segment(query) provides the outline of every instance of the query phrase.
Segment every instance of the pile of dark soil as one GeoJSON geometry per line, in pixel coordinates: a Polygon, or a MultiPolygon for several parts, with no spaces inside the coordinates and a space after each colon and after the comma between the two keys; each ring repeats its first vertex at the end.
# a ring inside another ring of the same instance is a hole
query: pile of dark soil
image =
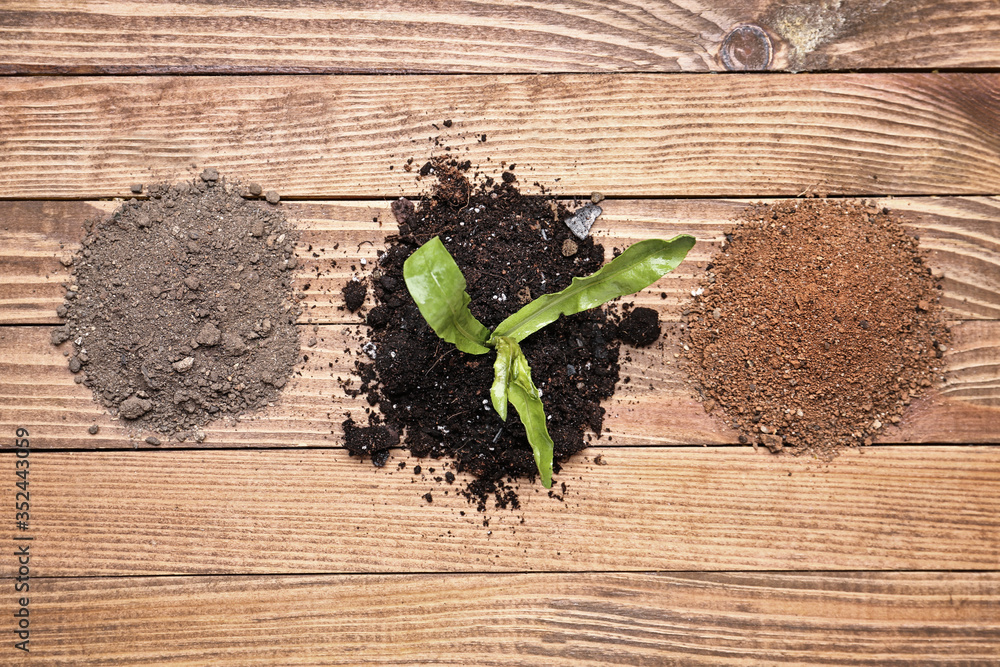
{"type": "MultiPolygon", "coordinates": [[[[470,165],[439,159],[425,165],[421,173],[438,179],[433,194],[416,206],[404,199],[393,205],[400,233],[387,239],[388,247],[369,279],[377,305],[366,314],[371,336],[363,345],[373,360],[357,366],[369,404],[378,406],[381,416],[373,412],[366,428],[346,421],[347,448],[382,465],[402,433],[404,444],[416,457],[453,458],[456,470],[471,472],[477,479],[463,492],[482,509],[491,495],[499,507],[518,504],[512,484],[514,478],[534,478],[537,471],[523,427],[512,410],[504,424],[489,401],[494,355],[467,355],[442,340],[428,327],[408,293],[402,275],[403,263],[421,244],[438,235],[467,278],[472,313],[490,329],[535,297],[567,287],[572,277],[590,274],[604,264],[604,249],[590,238],[576,240],[563,222],[571,213],[553,198],[520,194],[512,165],[499,181],[487,177],[474,187],[464,173],[470,165]]],[[[554,441],[556,465],[584,447],[586,430],[600,435],[604,413],[600,400],[612,396],[619,374],[618,328],[602,307],[560,320],[521,342],[549,417],[548,429],[554,441]]]]}
{"type": "Polygon", "coordinates": [[[863,203],[822,200],[803,200],[748,207],[709,267],[708,278],[686,315],[688,368],[709,412],[721,407],[729,424],[742,433],[740,440],[766,446],[773,451],[811,452],[827,459],[844,445],[870,444],[885,427],[898,423],[911,399],[940,379],[941,358],[950,337],[939,304],[940,278],[932,275],[914,238],[908,236],[888,210],[863,203]]]}
{"type": "MultiPolygon", "coordinates": [[[[146,201],[130,200],[104,219],[89,221],[81,250],[72,261],[73,279],[59,313],[67,322],[52,331],[52,342],[57,345],[71,339],[74,347],[68,363],[77,380],[92,389],[97,400],[128,424],[183,439],[205,437],[197,428],[219,417],[235,417],[274,401],[297,363],[299,349],[291,284],[296,233],[277,209],[243,198],[241,188],[220,180],[215,170],[206,170],[198,180],[181,186],[153,186],[146,201]]],[[[260,193],[253,184],[243,194],[260,193]]]]}

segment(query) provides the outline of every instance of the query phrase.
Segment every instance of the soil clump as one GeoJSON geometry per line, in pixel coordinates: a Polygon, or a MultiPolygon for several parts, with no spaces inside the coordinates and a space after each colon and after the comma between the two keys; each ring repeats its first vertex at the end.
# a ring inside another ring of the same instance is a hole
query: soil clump
{"type": "Polygon", "coordinates": [[[361,308],[367,295],[367,288],[362,282],[352,280],[346,284],[342,291],[346,306],[350,312],[356,312],[361,308]]]}
{"type": "Polygon", "coordinates": [[[740,442],[764,445],[772,451],[809,452],[828,459],[841,447],[869,444],[890,425],[897,424],[913,398],[941,380],[942,357],[950,338],[940,307],[940,280],[925,263],[916,239],[908,235],[889,211],[864,202],[821,200],[803,200],[753,205],[744,211],[738,224],[726,234],[726,243],[708,267],[708,274],[686,315],[687,368],[707,411],[722,412],[727,423],[741,433],[740,442]]]}
{"type": "MultiPolygon", "coordinates": [[[[512,409],[505,424],[492,408],[488,393],[493,379],[493,355],[468,355],[442,340],[427,325],[405,287],[402,263],[423,243],[438,235],[466,276],[473,314],[490,329],[539,295],[564,289],[574,276],[590,275],[604,264],[604,248],[589,237],[577,240],[563,222],[572,213],[550,196],[520,194],[514,172],[507,168],[502,179],[483,178],[475,185],[465,176],[470,164],[438,158],[427,163],[420,173],[437,181],[432,194],[415,205],[404,198],[392,204],[400,232],[387,238],[387,248],[368,279],[376,305],[365,314],[370,331],[363,347],[372,360],[357,363],[367,403],[380,409],[369,414],[370,425],[360,428],[349,419],[345,424],[351,453],[371,455],[375,465],[385,464],[388,449],[402,433],[403,445],[417,457],[452,458],[456,470],[470,472],[476,479],[462,492],[483,511],[490,496],[498,507],[519,506],[513,479],[535,478],[537,471],[524,429],[512,409]],[[571,255],[564,251],[567,241],[574,243],[571,255]]],[[[604,414],[600,401],[612,395],[619,376],[619,344],[617,327],[603,307],[557,321],[521,342],[544,403],[555,451],[555,465],[584,448],[587,430],[600,435],[604,414]]]]}
{"type": "MultiPolygon", "coordinates": [[[[188,184],[151,186],[147,200],[132,199],[104,218],[87,222],[82,247],[72,262],[72,282],[59,312],[66,324],[53,330],[52,343],[73,342],[68,364],[77,381],[92,389],[96,400],[136,430],[152,430],[180,441],[205,439],[200,427],[217,418],[236,417],[274,402],[298,361],[299,347],[292,287],[296,233],[278,209],[245,199],[240,186],[228,183],[213,169],[206,169],[199,178],[188,184]]],[[[157,446],[161,439],[151,436],[145,442],[157,446]]]]}
{"type": "Polygon", "coordinates": [[[635,347],[643,347],[651,345],[659,338],[661,331],[657,311],[644,307],[638,307],[628,312],[619,324],[619,331],[621,340],[635,347]]]}

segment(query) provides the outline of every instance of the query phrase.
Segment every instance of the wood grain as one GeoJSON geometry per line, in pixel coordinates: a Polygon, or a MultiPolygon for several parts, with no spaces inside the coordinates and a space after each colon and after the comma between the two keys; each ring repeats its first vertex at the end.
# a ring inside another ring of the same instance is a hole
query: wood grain
{"type": "Polygon", "coordinates": [[[0,115],[7,120],[0,130],[0,198],[89,198],[127,195],[130,183],[179,179],[208,165],[263,184],[291,198],[393,198],[418,190],[412,174],[400,169],[409,157],[421,162],[434,151],[455,154],[492,169],[501,159],[521,165],[521,181],[557,187],[562,194],[588,196],[594,189],[610,196],[796,196],[808,192],[839,194],[997,194],[1000,187],[1000,74],[856,74],[711,76],[601,75],[504,76],[90,77],[0,78],[0,115]],[[451,129],[434,129],[447,118],[455,122],[451,129]]]}
{"type": "MultiPolygon", "coordinates": [[[[127,429],[95,403],[89,388],[76,384],[60,351],[50,344],[48,327],[0,327],[0,432],[11,432],[20,425],[31,429],[33,446],[46,449],[149,448],[140,442],[149,434],[127,429]],[[86,434],[91,423],[101,427],[98,436],[86,434]]],[[[231,425],[216,421],[207,428],[208,439],[199,447],[328,447],[342,444],[342,423],[346,412],[365,423],[368,404],[362,397],[350,398],[344,389],[359,386],[353,372],[357,360],[368,360],[360,350],[359,328],[335,325],[319,327],[317,346],[301,350],[303,359],[277,404],[231,425]]],[[[676,327],[667,332],[664,344],[644,349],[626,349],[620,376],[631,378],[629,383],[620,382],[613,398],[605,402],[606,413],[603,442],[611,445],[690,444],[704,445],[735,444],[737,436],[719,417],[706,414],[689,383],[677,357],[679,333],[676,327]]],[[[899,427],[885,428],[879,442],[987,443],[1000,441],[1000,322],[967,322],[954,328],[952,346],[946,354],[946,382],[940,389],[913,402],[899,427]]],[[[165,441],[163,447],[191,447],[191,442],[165,441]]],[[[12,448],[12,442],[0,441],[0,450],[12,448]]]]}
{"type": "MultiPolygon", "coordinates": [[[[944,273],[943,301],[948,319],[1000,319],[1000,197],[907,198],[875,199],[877,205],[890,207],[929,253],[930,266],[944,273]]],[[[112,201],[0,201],[0,324],[58,324],[55,309],[61,302],[70,271],[59,261],[77,251],[84,220],[110,213],[117,204],[112,201]]],[[[283,205],[284,214],[303,232],[297,253],[301,267],[296,278],[297,289],[305,294],[303,323],[354,323],[360,320],[343,309],[340,289],[362,267],[359,261],[374,262],[386,236],[397,229],[387,202],[362,201],[358,202],[294,202],[283,205]]],[[[670,238],[680,233],[694,233],[700,242],[677,271],[635,297],[636,304],[656,308],[665,320],[677,322],[691,292],[704,276],[704,266],[718,249],[725,230],[751,200],[604,200],[604,213],[592,231],[606,247],[606,254],[651,236],[670,238]]]]}
{"type": "Polygon", "coordinates": [[[630,3],[623,0],[512,1],[455,0],[446,4],[429,0],[336,3],[272,1],[255,3],[252,10],[233,0],[208,4],[175,0],[94,2],[59,0],[7,1],[0,24],[0,74],[285,73],[400,73],[597,72],[687,72],[724,71],[727,67],[720,54],[727,33],[741,24],[757,24],[768,34],[774,57],[761,65],[773,70],[905,68],[980,68],[1000,66],[1000,12],[991,0],[911,0],[889,3],[873,0],[844,3],[783,2],[764,0],[630,3]]]}
{"type": "Polygon", "coordinates": [[[32,639],[33,659],[52,664],[94,665],[148,662],[163,665],[203,664],[209,658],[216,665],[380,664],[387,665],[439,664],[508,666],[539,665],[731,665],[821,662],[844,665],[899,664],[988,664],[1000,650],[1000,577],[995,573],[694,573],[339,576],[156,577],[38,580],[31,616],[39,629],[32,639]]]}
{"type": "MultiPolygon", "coordinates": [[[[521,509],[478,512],[459,495],[459,486],[432,480],[448,469],[448,463],[422,461],[422,473],[413,475],[414,460],[396,454],[381,470],[336,450],[262,450],[71,452],[32,452],[30,456],[32,575],[43,577],[161,574],[224,574],[657,570],[896,570],[900,569],[995,570],[1000,566],[1000,446],[898,446],[849,451],[831,463],[771,455],[746,448],[593,448],[568,463],[555,481],[568,484],[562,500],[549,497],[537,483],[519,482],[521,509]]],[[[17,563],[0,558],[0,576],[10,576],[17,563]]],[[[12,544],[13,520],[0,527],[5,543],[12,544]]],[[[14,454],[2,453],[3,470],[14,471],[14,454]]]]}
{"type": "MultiPolygon", "coordinates": [[[[993,664],[1000,653],[1000,216],[1000,10],[995,0],[692,1],[490,0],[203,1],[197,0],[7,0],[0,15],[0,241],[0,390],[0,469],[14,472],[13,431],[30,429],[31,552],[32,662],[56,665],[181,664],[588,665],[993,664]],[[558,497],[522,479],[520,509],[477,512],[441,476],[450,462],[417,460],[398,450],[381,470],[341,450],[343,412],[361,415],[367,404],[345,397],[362,327],[340,307],[339,287],[392,227],[387,202],[426,187],[402,168],[409,157],[418,168],[432,153],[462,156],[488,175],[515,161],[522,188],[546,187],[565,197],[605,193],[605,246],[693,230],[702,242],[683,268],[637,298],[669,323],[663,347],[632,353],[601,437],[557,474],[558,497]],[[883,443],[827,462],[779,456],[734,445],[735,435],[698,405],[677,365],[678,315],[730,219],[748,198],[811,194],[887,197],[945,275],[944,305],[956,324],[943,391],[917,403],[883,443]],[[82,220],[111,210],[132,184],[189,179],[206,166],[280,191],[304,236],[297,286],[305,295],[304,333],[315,321],[319,338],[278,404],[237,424],[213,425],[203,446],[170,442],[152,450],[101,411],[47,338],[68,272],[58,260],[76,249],[82,220]],[[722,71],[753,60],[768,70],[827,72],[803,75],[670,76],[665,73],[722,71]],[[762,41],[725,46],[726,35],[743,25],[774,47],[768,60],[762,41]]],[[[17,561],[0,557],[0,578],[13,577],[17,561]]],[[[16,544],[9,514],[0,539],[16,544]]],[[[0,663],[20,664],[9,644],[0,663]]]]}

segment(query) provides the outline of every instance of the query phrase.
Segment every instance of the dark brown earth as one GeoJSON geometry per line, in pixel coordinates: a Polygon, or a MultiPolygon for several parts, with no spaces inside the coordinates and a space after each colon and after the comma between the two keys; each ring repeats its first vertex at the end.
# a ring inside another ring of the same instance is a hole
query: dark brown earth
{"type": "Polygon", "coordinates": [[[649,308],[641,307],[631,310],[622,320],[619,325],[619,332],[621,340],[635,347],[643,347],[651,345],[659,338],[661,331],[657,311],[649,308]]]}
{"type": "Polygon", "coordinates": [[[355,312],[361,308],[367,295],[367,288],[361,281],[352,280],[345,285],[342,291],[346,306],[350,312],[355,312]]]}
{"type": "Polygon", "coordinates": [[[913,398],[939,381],[949,334],[940,307],[940,280],[927,265],[917,243],[887,210],[858,201],[798,200],[749,207],[726,237],[727,242],[709,265],[708,277],[686,315],[688,371],[709,412],[715,412],[741,433],[740,442],[764,445],[773,451],[809,452],[827,458],[843,447],[870,443],[887,428],[900,422],[913,398]]]}
{"type": "MultiPolygon", "coordinates": [[[[464,175],[470,165],[438,159],[425,164],[420,173],[437,179],[434,193],[416,205],[402,199],[393,205],[400,233],[387,239],[387,249],[368,279],[377,305],[365,314],[371,333],[362,343],[375,359],[358,365],[363,391],[371,406],[379,406],[366,427],[345,421],[349,451],[370,456],[376,465],[384,464],[397,438],[417,457],[452,458],[456,470],[471,473],[476,478],[463,492],[482,509],[491,495],[499,507],[518,506],[513,483],[516,478],[535,479],[537,471],[524,430],[512,409],[505,424],[495,412],[488,398],[493,376],[493,355],[467,355],[437,337],[425,322],[406,289],[402,272],[403,262],[419,245],[439,235],[467,279],[473,314],[490,329],[535,297],[567,287],[572,277],[590,274],[604,264],[604,249],[590,238],[573,240],[563,221],[571,212],[551,197],[522,195],[517,188],[516,172],[508,168],[501,179],[487,178],[474,187],[464,175]]],[[[618,330],[607,311],[601,308],[560,320],[521,342],[536,384],[541,389],[555,449],[555,467],[586,445],[586,432],[601,433],[604,411],[599,402],[613,394],[619,371],[618,330]]]]}
{"type": "MultiPolygon", "coordinates": [[[[296,264],[294,245],[297,235],[277,208],[243,198],[252,191],[223,181],[214,170],[207,170],[190,184],[150,187],[149,200],[129,200],[105,218],[88,222],[82,247],[72,263],[73,282],[59,311],[66,324],[53,330],[52,343],[72,342],[68,365],[78,381],[92,389],[96,400],[136,429],[152,430],[179,440],[205,438],[200,427],[215,419],[242,415],[276,400],[298,360],[299,347],[295,321],[298,310],[292,299],[291,274],[296,264]]],[[[150,435],[146,442],[159,445],[160,440],[150,435]]]]}

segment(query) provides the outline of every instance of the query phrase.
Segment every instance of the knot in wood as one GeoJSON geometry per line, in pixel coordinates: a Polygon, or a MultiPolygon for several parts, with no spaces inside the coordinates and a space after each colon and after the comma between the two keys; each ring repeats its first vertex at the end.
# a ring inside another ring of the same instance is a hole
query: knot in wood
{"type": "Polygon", "coordinates": [[[723,40],[720,51],[720,58],[726,70],[731,71],[760,71],[767,70],[771,63],[773,51],[770,36],[759,26],[747,24],[737,26],[730,31],[723,40]]]}

